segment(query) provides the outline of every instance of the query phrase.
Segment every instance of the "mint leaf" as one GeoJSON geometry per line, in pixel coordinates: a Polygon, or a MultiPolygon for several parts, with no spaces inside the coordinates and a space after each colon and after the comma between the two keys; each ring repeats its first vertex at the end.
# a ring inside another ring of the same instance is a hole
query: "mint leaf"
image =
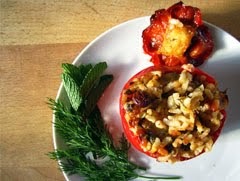
{"type": "Polygon", "coordinates": [[[67,94],[70,102],[74,110],[77,111],[82,101],[82,97],[80,95],[79,87],[75,80],[71,77],[72,76],[66,73],[63,73],[62,76],[63,84],[67,94]]]}
{"type": "Polygon", "coordinates": [[[104,75],[102,76],[101,76],[99,81],[98,84],[93,87],[89,93],[86,99],[85,104],[86,114],[89,115],[95,107],[98,101],[102,95],[104,91],[112,81],[113,79],[113,75],[104,75]]]}
{"type": "Polygon", "coordinates": [[[80,97],[85,98],[86,98],[89,93],[91,89],[98,80],[98,79],[107,67],[107,66],[106,62],[101,62],[97,64],[92,68],[88,72],[85,76],[85,77],[80,87],[80,97]]]}
{"type": "Polygon", "coordinates": [[[83,76],[87,76],[85,75],[91,70],[93,66],[90,64],[85,64],[87,65],[81,64],[78,68],[80,72],[81,72],[83,76]]]}
{"type": "Polygon", "coordinates": [[[72,64],[67,63],[63,63],[65,64],[62,64],[62,66],[64,74],[67,74],[71,76],[78,85],[79,86],[81,85],[83,80],[85,76],[92,67],[91,63],[86,65],[82,64],[78,67],[72,64]]]}
{"type": "MultiPolygon", "coordinates": [[[[67,64],[69,63],[62,64],[62,66],[64,70],[62,76],[63,84],[69,98],[69,100],[74,110],[77,111],[82,103],[83,103],[91,89],[99,79],[99,78],[103,72],[107,67],[107,66],[106,62],[101,62],[93,66],[90,64],[84,65],[82,64],[78,67],[72,64],[67,64]]],[[[94,107],[90,109],[92,111],[94,107]]],[[[93,104],[95,103],[90,103],[93,104]]]]}

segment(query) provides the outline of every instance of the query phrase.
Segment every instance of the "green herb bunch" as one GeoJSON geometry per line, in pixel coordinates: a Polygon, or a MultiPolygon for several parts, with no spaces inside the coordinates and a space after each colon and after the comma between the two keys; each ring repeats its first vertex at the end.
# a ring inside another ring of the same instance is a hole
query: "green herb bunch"
{"type": "Polygon", "coordinates": [[[112,139],[112,137],[108,130],[107,124],[105,125],[98,107],[97,102],[113,79],[113,75],[102,75],[107,67],[106,62],[101,62],[95,65],[90,64],[77,66],[70,64],[62,64],[63,69],[62,78],[64,87],[70,103],[70,106],[63,101],[50,99],[48,103],[53,110],[55,115],[55,120],[54,125],[57,133],[65,143],[64,148],[60,148],[54,151],[49,153],[50,158],[59,161],[60,167],[62,170],[68,174],[78,174],[88,180],[109,181],[128,180],[140,177],[142,178],[155,179],[178,179],[181,177],[175,176],[168,176],[152,177],[140,175],[138,171],[145,170],[147,169],[128,161],[128,152],[130,145],[123,134],[118,143],[112,139]]]}

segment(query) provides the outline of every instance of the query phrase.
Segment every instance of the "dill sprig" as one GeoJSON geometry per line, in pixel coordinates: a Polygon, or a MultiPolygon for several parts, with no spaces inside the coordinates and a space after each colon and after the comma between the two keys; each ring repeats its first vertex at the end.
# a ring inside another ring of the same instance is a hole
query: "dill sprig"
{"type": "Polygon", "coordinates": [[[70,106],[62,101],[50,99],[48,101],[50,108],[54,111],[55,119],[54,125],[57,133],[64,142],[63,148],[59,148],[48,154],[51,159],[59,160],[60,166],[61,169],[68,174],[78,174],[88,180],[98,181],[113,180],[127,180],[134,179],[139,177],[147,179],[179,179],[179,176],[165,176],[153,177],[140,175],[138,171],[145,171],[145,168],[129,161],[128,154],[130,145],[123,134],[118,142],[114,141],[108,129],[107,125],[105,125],[98,107],[97,103],[102,94],[114,78],[112,75],[101,75],[107,67],[106,62],[101,62],[93,66],[91,64],[76,66],[69,64],[63,64],[63,68],[64,70],[62,76],[63,84],[67,94],[70,104],[70,106]]]}

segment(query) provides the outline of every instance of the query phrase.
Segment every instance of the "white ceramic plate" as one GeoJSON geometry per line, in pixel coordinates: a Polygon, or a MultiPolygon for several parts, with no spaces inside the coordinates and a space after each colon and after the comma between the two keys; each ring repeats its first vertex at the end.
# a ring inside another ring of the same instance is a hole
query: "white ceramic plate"
{"type": "MultiPolygon", "coordinates": [[[[230,35],[219,28],[213,25],[206,23],[213,35],[215,45],[215,49],[212,55],[207,62],[203,64],[200,68],[214,76],[218,82],[221,90],[228,89],[228,92],[230,104],[227,111],[228,112],[226,123],[221,135],[215,144],[211,152],[203,154],[191,160],[173,164],[156,162],[155,159],[150,158],[139,152],[134,149],[130,150],[132,159],[139,163],[149,167],[148,172],[152,174],[161,174],[178,175],[183,176],[182,180],[187,181],[200,180],[235,181],[240,178],[240,113],[239,109],[240,105],[240,43],[230,35]]],[[[73,64],[78,65],[82,63],[95,63],[101,61],[106,61],[108,65],[107,73],[114,74],[114,80],[101,99],[99,105],[104,119],[110,127],[114,137],[120,136],[123,131],[119,113],[119,97],[121,89],[127,80],[133,75],[144,68],[152,64],[148,61],[150,57],[144,54],[142,47],[142,32],[149,24],[149,17],[143,17],[126,22],[115,27],[104,33],[98,37],[85,48],[74,60],[73,64]]],[[[57,135],[53,127],[54,137],[54,144],[55,148],[61,147],[61,140],[57,135]]],[[[57,98],[65,101],[66,95],[61,86],[58,93],[57,98]]],[[[64,173],[65,179],[74,181],[80,179],[78,175],[68,176],[64,173]]]]}

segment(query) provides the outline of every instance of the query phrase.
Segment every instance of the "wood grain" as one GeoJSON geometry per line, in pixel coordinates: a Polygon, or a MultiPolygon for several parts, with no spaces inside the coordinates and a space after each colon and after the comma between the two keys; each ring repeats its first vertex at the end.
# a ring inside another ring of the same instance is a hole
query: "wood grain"
{"type": "MultiPolygon", "coordinates": [[[[74,58],[87,44],[104,31],[118,24],[137,17],[151,15],[156,9],[165,8],[176,2],[175,0],[164,1],[154,0],[103,0],[54,0],[50,1],[46,0],[0,0],[0,124],[0,180],[7,181],[17,180],[21,181],[36,180],[64,180],[62,173],[57,168],[57,163],[49,159],[45,154],[53,149],[51,123],[52,113],[46,104],[47,97],[55,97],[60,84],[61,63],[66,62],[72,62],[74,58]]],[[[196,6],[201,9],[205,20],[222,28],[234,36],[240,39],[240,18],[239,14],[240,6],[240,0],[210,0],[212,1],[184,0],[185,4],[196,6]]]]}
{"type": "MultiPolygon", "coordinates": [[[[88,42],[104,31],[118,24],[131,19],[142,16],[150,16],[157,8],[165,8],[176,2],[176,0],[161,1],[157,0],[140,0],[142,1],[134,0],[99,0],[83,0],[79,1],[75,0],[54,0],[50,1],[44,0],[33,1],[29,0],[1,0],[0,28],[1,44],[5,45],[20,44],[39,44],[60,43],[75,43],[88,42]]],[[[240,6],[240,0],[210,0],[212,1],[184,0],[185,4],[190,4],[199,7],[202,11],[204,20],[208,21],[224,29],[234,36],[240,38],[240,18],[239,14],[240,6]]]]}
{"type": "Polygon", "coordinates": [[[1,169],[1,180],[62,180],[63,176],[57,168],[57,163],[49,159],[45,154],[53,150],[51,122],[52,120],[52,112],[48,107],[46,103],[48,97],[55,98],[60,82],[61,64],[64,62],[72,62],[73,59],[86,44],[53,44],[51,45],[36,45],[14,46],[1,46],[0,57],[1,63],[0,72],[1,76],[0,87],[0,109],[1,131],[1,140],[0,149],[1,159],[0,163],[1,169]]]}

